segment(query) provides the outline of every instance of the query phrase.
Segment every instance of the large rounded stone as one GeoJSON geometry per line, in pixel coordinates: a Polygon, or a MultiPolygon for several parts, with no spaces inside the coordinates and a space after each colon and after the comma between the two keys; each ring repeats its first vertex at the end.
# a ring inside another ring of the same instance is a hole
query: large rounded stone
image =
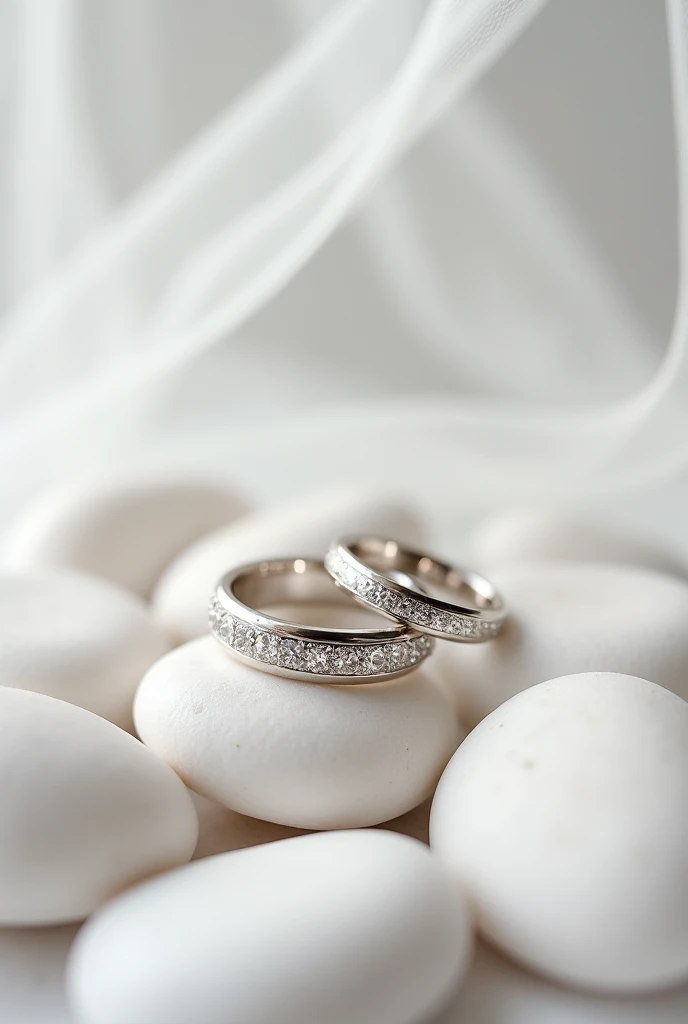
{"type": "Polygon", "coordinates": [[[76,1018],[84,1024],[217,1024],[229,1020],[249,1024],[354,1024],[418,1024],[444,1003],[463,976],[472,948],[467,911],[459,889],[425,845],[380,829],[304,836],[201,860],[142,885],[115,900],[88,923],[77,938],[68,969],[68,992],[76,1018]]]}
{"type": "Polygon", "coordinates": [[[499,588],[510,608],[506,626],[498,637],[478,645],[439,643],[431,663],[439,681],[452,696],[464,724],[470,728],[511,696],[535,684],[565,674],[592,671],[621,672],[650,679],[682,696],[688,698],[688,581],[651,570],[623,566],[581,563],[521,563],[488,568],[487,575],[499,588]]]}
{"type": "Polygon", "coordinates": [[[203,534],[231,522],[247,511],[247,504],[232,489],[215,482],[190,479],[115,478],[99,478],[64,487],[40,497],[7,532],[0,550],[0,565],[14,569],[53,568],[75,569],[108,579],[143,596],[148,596],[161,573],[177,554],[203,534]]]}
{"type": "Polygon", "coordinates": [[[194,791],[243,814],[305,829],[348,828],[376,824],[405,813],[430,796],[443,769],[459,742],[460,732],[450,703],[421,668],[395,681],[358,685],[330,685],[290,680],[248,666],[234,659],[210,636],[179,647],[154,665],[143,679],[135,700],[135,723],[140,737],[155,753],[174,768],[194,791]]]}
{"type": "Polygon", "coordinates": [[[0,575],[0,685],[35,691],[84,707],[126,729],[131,729],[133,696],[143,674],[169,647],[168,639],[140,598],[107,581],[77,573],[45,570],[0,575]]]}
{"type": "Polygon", "coordinates": [[[474,728],[444,771],[433,801],[430,824],[431,848],[453,872],[474,907],[481,932],[496,946],[523,964],[565,983],[611,992],[641,992],[688,981],[688,703],[654,683],[620,674],[591,672],[548,681],[515,696],[474,728]]]}
{"type": "Polygon", "coordinates": [[[83,919],[118,892],[150,875],[182,864],[192,857],[198,834],[198,821],[191,799],[177,775],[133,737],[92,713],[48,696],[0,686],[0,836],[0,925],[49,924],[83,919]]]}

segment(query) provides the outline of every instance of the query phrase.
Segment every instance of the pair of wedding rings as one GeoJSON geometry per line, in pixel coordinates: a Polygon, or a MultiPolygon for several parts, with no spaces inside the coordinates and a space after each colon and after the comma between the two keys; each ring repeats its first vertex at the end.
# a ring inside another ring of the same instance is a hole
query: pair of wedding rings
{"type": "Polygon", "coordinates": [[[487,580],[473,571],[448,565],[431,556],[413,551],[392,540],[367,537],[339,540],[332,545],[324,561],[302,558],[264,561],[243,566],[227,573],[219,582],[210,601],[210,624],[213,635],[241,660],[277,675],[328,683],[368,683],[394,678],[412,670],[432,653],[435,638],[464,643],[485,642],[498,634],[507,612],[500,596],[487,580]],[[313,602],[351,604],[351,598],[395,623],[378,628],[349,629],[302,625],[257,610],[264,606],[313,602]]]}

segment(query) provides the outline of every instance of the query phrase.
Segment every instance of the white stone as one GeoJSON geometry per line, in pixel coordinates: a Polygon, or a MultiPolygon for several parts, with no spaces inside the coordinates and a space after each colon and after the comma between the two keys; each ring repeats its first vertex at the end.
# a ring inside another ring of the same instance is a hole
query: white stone
{"type": "Polygon", "coordinates": [[[159,576],[176,555],[200,536],[232,521],[247,511],[247,504],[231,489],[218,483],[198,480],[115,477],[107,480],[95,479],[46,494],[27,510],[5,536],[0,551],[0,565],[11,568],[58,567],[84,571],[110,580],[143,596],[149,596],[159,576]]]}
{"type": "Polygon", "coordinates": [[[59,923],[82,919],[119,891],[152,874],[185,863],[193,854],[199,826],[193,805],[179,777],[133,737],[90,712],[44,695],[0,686],[0,879],[0,925],[23,925],[59,923]]]}
{"type": "Polygon", "coordinates": [[[414,512],[404,505],[388,499],[371,497],[365,492],[347,490],[340,492],[311,495],[295,504],[270,509],[212,533],[193,544],[170,565],[156,588],[153,600],[159,619],[179,642],[205,635],[207,631],[207,608],[211,591],[224,571],[247,562],[275,557],[323,557],[331,541],[341,534],[363,532],[378,533],[415,544],[422,540],[422,530],[414,512]]]}
{"type": "Polygon", "coordinates": [[[74,1024],[68,1012],[64,990],[64,969],[68,952],[77,931],[75,924],[45,928],[0,928],[0,1021],[4,1024],[74,1024]]]}
{"type": "Polygon", "coordinates": [[[210,636],[179,647],[155,664],[144,677],[135,699],[134,714],[137,731],[145,743],[197,792],[243,814],[305,829],[345,828],[372,825],[404,813],[428,797],[459,740],[459,731],[450,702],[420,669],[394,681],[360,685],[312,683],[285,679],[246,665],[233,658],[210,636]]]}
{"type": "Polygon", "coordinates": [[[560,675],[593,670],[621,672],[650,679],[687,699],[688,695],[688,583],[676,577],[634,567],[577,563],[527,563],[488,568],[488,576],[500,589],[509,606],[509,617],[502,632],[495,638],[473,645],[438,642],[432,661],[437,680],[452,696],[464,724],[470,728],[511,696],[529,686],[560,675]]]}
{"type": "Polygon", "coordinates": [[[44,570],[0,575],[0,685],[35,691],[81,706],[129,730],[132,726],[131,709],[135,690],[147,668],[168,650],[170,644],[149,610],[140,598],[104,580],[78,573],[44,570]]]}
{"type": "Polygon", "coordinates": [[[555,510],[514,510],[487,519],[468,536],[467,543],[467,557],[469,564],[477,566],[530,561],[578,561],[625,564],[687,576],[688,568],[675,553],[645,537],[635,536],[612,524],[605,524],[591,520],[572,518],[555,510]]]}
{"type": "Polygon", "coordinates": [[[474,729],[451,760],[437,788],[430,816],[430,846],[454,873],[475,908],[480,929],[492,944],[522,963],[561,982],[602,991],[642,993],[688,980],[688,703],[649,681],[619,674],[591,672],[548,681],[517,695],[474,729]]]}
{"type": "Polygon", "coordinates": [[[566,989],[519,968],[486,946],[479,944],[472,965],[464,983],[446,1008],[426,1024],[684,1024],[688,1018],[688,986],[645,996],[607,996],[566,989]]]}
{"type": "Polygon", "coordinates": [[[77,1019],[85,1024],[218,1024],[231,1021],[257,1024],[417,1024],[445,1002],[466,969],[472,946],[466,910],[459,889],[425,846],[406,837],[372,830],[309,835],[201,860],[139,886],[115,900],[85,926],[76,940],[67,971],[69,1001],[77,1019]]]}

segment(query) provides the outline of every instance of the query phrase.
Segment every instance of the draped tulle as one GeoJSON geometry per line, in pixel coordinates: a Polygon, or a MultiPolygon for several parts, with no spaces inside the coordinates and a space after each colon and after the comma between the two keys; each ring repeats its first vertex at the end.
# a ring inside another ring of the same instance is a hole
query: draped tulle
{"type": "MultiPolygon", "coordinates": [[[[0,10],[0,184],[4,198],[0,210],[0,463],[3,519],[41,486],[94,469],[155,466],[207,468],[269,498],[350,477],[454,505],[570,499],[572,495],[611,493],[681,470],[686,463],[688,273],[682,260],[672,338],[656,338],[556,185],[479,82],[540,14],[545,0],[276,0],[260,5],[167,5],[159,0],[92,5],[76,0],[23,0],[0,10]]],[[[688,231],[685,190],[688,125],[688,2],[667,0],[677,155],[680,247],[688,231]]]]}

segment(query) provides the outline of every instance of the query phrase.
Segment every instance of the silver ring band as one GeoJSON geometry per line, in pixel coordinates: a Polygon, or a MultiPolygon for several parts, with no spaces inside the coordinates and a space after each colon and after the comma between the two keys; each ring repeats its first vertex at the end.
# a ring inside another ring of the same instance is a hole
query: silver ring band
{"type": "Polygon", "coordinates": [[[485,578],[470,570],[449,565],[431,556],[408,549],[394,541],[375,537],[341,539],[332,545],[325,559],[326,568],[336,583],[365,605],[427,634],[447,640],[472,643],[485,641],[497,635],[506,616],[506,608],[499,594],[485,578]],[[401,577],[417,581],[417,589],[406,586],[401,577]],[[436,598],[432,590],[438,590],[449,599],[436,598]]]}
{"type": "Polygon", "coordinates": [[[414,629],[399,622],[373,629],[361,628],[350,629],[300,625],[259,611],[257,607],[280,603],[297,603],[314,600],[327,604],[351,606],[349,599],[334,587],[322,561],[306,559],[285,559],[249,564],[227,573],[218,584],[210,602],[210,624],[213,635],[239,659],[269,672],[291,678],[334,683],[367,683],[401,676],[419,665],[433,650],[433,640],[414,629]]]}

